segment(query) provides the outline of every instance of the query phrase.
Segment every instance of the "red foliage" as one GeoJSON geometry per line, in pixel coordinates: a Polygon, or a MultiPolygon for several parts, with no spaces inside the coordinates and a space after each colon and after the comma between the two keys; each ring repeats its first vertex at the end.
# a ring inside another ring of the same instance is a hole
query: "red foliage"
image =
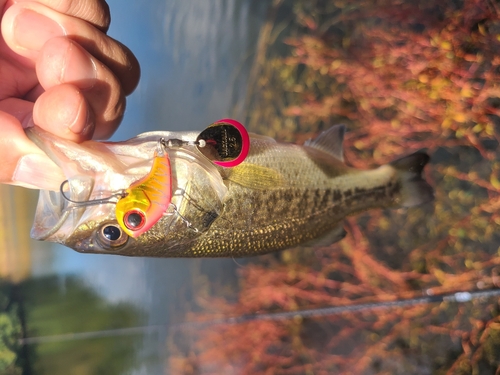
{"type": "MultiPolygon", "coordinates": [[[[311,136],[327,123],[343,121],[349,124],[345,150],[348,163],[360,168],[383,163],[421,148],[427,148],[434,158],[428,178],[436,189],[436,201],[433,214],[428,208],[397,212],[375,211],[349,221],[348,238],[328,249],[285,251],[279,264],[270,257],[263,257],[264,262],[245,266],[241,272],[242,285],[236,301],[229,302],[222,298],[203,304],[206,314],[191,317],[201,320],[266,311],[293,311],[307,308],[391,300],[416,296],[423,290],[436,293],[500,286],[498,245],[500,228],[500,163],[498,151],[500,120],[500,19],[496,1],[466,0],[453,2],[377,0],[311,0],[292,4],[297,28],[290,27],[295,36],[286,40],[292,51],[285,58],[269,56],[258,86],[259,97],[253,100],[252,124],[265,124],[269,135],[287,138],[290,131],[302,132],[302,139],[311,136]]],[[[393,309],[380,312],[347,314],[316,320],[298,318],[291,321],[218,325],[198,331],[189,347],[190,355],[177,351],[171,359],[172,373],[239,374],[421,373],[433,371],[455,374],[500,368],[500,328],[497,300],[458,305],[446,304],[393,309]]]]}

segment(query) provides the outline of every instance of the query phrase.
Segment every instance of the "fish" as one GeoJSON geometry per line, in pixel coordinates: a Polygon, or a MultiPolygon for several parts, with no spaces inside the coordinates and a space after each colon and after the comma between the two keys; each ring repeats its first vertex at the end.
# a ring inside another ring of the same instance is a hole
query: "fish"
{"type": "Polygon", "coordinates": [[[369,209],[411,207],[434,200],[433,189],[421,175],[430,158],[426,153],[419,151],[374,169],[362,170],[347,166],[343,157],[344,125],[335,125],[302,145],[278,142],[270,137],[250,133],[248,153],[238,165],[222,166],[209,159],[196,143],[200,132],[148,132],[122,142],[107,142],[89,141],[77,144],[35,127],[26,130],[28,137],[61,169],[60,184],[42,183],[31,236],[35,239],[60,243],[79,252],[144,257],[242,257],[258,255],[301,246],[328,246],[345,238],[344,218],[369,209]],[[181,142],[175,147],[164,147],[169,162],[164,171],[167,175],[163,196],[168,196],[169,202],[156,222],[138,236],[127,234],[117,216],[117,201],[127,198],[127,189],[140,187],[155,171],[154,162],[160,144],[172,139],[181,142]]]}

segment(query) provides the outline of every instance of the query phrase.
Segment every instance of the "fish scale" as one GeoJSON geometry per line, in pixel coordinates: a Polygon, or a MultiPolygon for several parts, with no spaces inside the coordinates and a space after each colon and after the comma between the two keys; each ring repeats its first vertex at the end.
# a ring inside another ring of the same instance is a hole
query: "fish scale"
{"type": "MultiPolygon", "coordinates": [[[[267,209],[257,210],[252,213],[258,218],[253,220],[251,229],[238,226],[237,213],[232,210],[225,210],[222,217],[231,218],[235,229],[213,227],[211,231],[198,240],[193,246],[191,255],[196,256],[216,255],[221,256],[246,256],[275,251],[296,246],[306,241],[312,240],[331,230],[348,214],[352,214],[362,209],[377,207],[389,207],[394,205],[394,198],[398,192],[398,188],[386,189],[374,188],[372,192],[364,192],[364,200],[360,202],[353,199],[348,199],[341,201],[330,199],[327,204],[318,206],[310,205],[308,211],[303,211],[303,207],[311,203],[310,199],[305,200],[297,199],[293,201],[283,201],[276,206],[286,208],[285,212],[270,216],[267,209]],[[273,220],[265,220],[271,216],[273,220]]],[[[328,190],[323,190],[325,197],[328,190]]],[[[256,200],[256,207],[258,207],[259,200],[256,200]]],[[[287,192],[283,191],[277,198],[281,195],[287,192]]]]}

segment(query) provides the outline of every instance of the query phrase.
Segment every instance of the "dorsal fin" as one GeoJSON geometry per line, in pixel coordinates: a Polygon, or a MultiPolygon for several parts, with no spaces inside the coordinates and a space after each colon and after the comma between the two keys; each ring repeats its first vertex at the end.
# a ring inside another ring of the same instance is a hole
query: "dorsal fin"
{"type": "Polygon", "coordinates": [[[318,149],[329,154],[333,156],[341,161],[344,161],[343,154],[343,142],[345,131],[345,125],[342,124],[333,126],[329,129],[321,133],[314,139],[307,140],[304,144],[306,146],[318,149]]]}
{"type": "Polygon", "coordinates": [[[254,139],[263,141],[272,143],[276,143],[276,140],[270,137],[258,134],[248,132],[251,139],[254,139]]]}

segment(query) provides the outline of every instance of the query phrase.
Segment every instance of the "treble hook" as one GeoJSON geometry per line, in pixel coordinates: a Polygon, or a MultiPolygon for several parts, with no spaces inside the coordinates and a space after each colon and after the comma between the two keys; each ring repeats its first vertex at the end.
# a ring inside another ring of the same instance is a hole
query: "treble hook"
{"type": "Polygon", "coordinates": [[[67,201],[75,205],[83,207],[88,206],[103,204],[116,204],[117,202],[112,199],[119,198],[117,199],[123,198],[126,194],[125,190],[118,191],[110,195],[109,197],[91,200],[85,201],[79,201],[73,200],[66,195],[64,188],[68,183],[69,185],[69,180],[66,180],[61,183],[60,188],[60,192],[63,198],[67,201]]]}
{"type": "Polygon", "coordinates": [[[166,216],[173,215],[177,215],[182,221],[186,226],[188,229],[192,230],[196,233],[200,232],[199,231],[196,227],[194,227],[192,223],[181,214],[178,210],[176,205],[172,203],[170,203],[170,206],[173,210],[173,212],[169,213],[166,212],[164,215],[166,216]]]}

